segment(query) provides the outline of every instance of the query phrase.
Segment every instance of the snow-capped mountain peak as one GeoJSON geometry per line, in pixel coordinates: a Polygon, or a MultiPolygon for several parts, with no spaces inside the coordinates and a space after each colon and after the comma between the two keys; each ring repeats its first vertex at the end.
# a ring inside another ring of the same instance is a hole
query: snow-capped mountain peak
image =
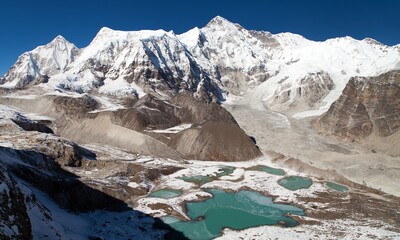
{"type": "Polygon", "coordinates": [[[179,40],[187,46],[187,47],[192,48],[198,45],[199,44],[203,44],[204,42],[204,36],[201,30],[197,27],[194,28],[184,33],[177,36],[179,40]]]}
{"type": "MultiPolygon", "coordinates": [[[[55,67],[56,65],[56,70],[62,71],[66,69],[67,65],[73,61],[75,57],[78,53],[78,48],[73,44],[67,41],[63,36],[59,35],[55,38],[48,44],[41,49],[37,49],[37,57],[49,59],[49,61],[54,61],[55,67]]],[[[49,67],[47,63],[39,63],[43,69],[44,72],[40,73],[48,75],[48,71],[52,71],[51,66],[47,72],[46,69],[46,65],[49,67]]]]}
{"type": "Polygon", "coordinates": [[[274,33],[273,38],[275,38],[283,48],[290,49],[302,48],[307,46],[311,44],[313,42],[298,34],[291,33],[288,32],[275,34],[274,33]]]}
{"type": "Polygon", "coordinates": [[[108,27],[102,27],[97,34],[97,35],[101,34],[105,34],[105,35],[110,33],[114,31],[114,30],[108,27]]]}
{"type": "Polygon", "coordinates": [[[69,41],[65,39],[62,35],[57,35],[50,43],[61,41],[62,42],[71,43],[69,41]]]}
{"type": "Polygon", "coordinates": [[[341,37],[319,42],[309,40],[298,34],[288,33],[271,34],[270,32],[249,30],[218,15],[202,28],[195,28],[176,36],[172,31],[156,30],[126,31],[113,30],[107,27],[102,28],[88,46],[80,50],[59,35],[47,45],[39,47],[30,52],[21,55],[17,62],[0,81],[3,87],[22,87],[43,82],[49,77],[49,86],[83,92],[94,91],[119,97],[133,94],[140,97],[149,92],[164,96],[172,96],[183,89],[191,91],[198,95],[216,98],[223,101],[223,93],[248,96],[253,100],[262,102],[264,106],[278,110],[293,109],[300,111],[311,109],[324,111],[340,94],[349,79],[354,76],[372,76],[391,70],[400,68],[400,56],[399,45],[391,47],[382,44],[372,39],[357,40],[350,37],[341,37]]]}
{"type": "Polygon", "coordinates": [[[68,65],[73,62],[75,58],[79,53],[79,49],[60,35],[59,35],[46,45],[40,46],[31,51],[26,52],[19,57],[14,65],[10,69],[3,78],[5,79],[3,87],[14,88],[22,88],[36,80],[37,83],[43,82],[47,81],[48,77],[55,74],[65,71],[68,65]]]}
{"type": "Polygon", "coordinates": [[[171,37],[175,37],[175,35],[173,31],[166,31],[161,29],[155,30],[148,30],[128,31],[114,30],[110,28],[106,27],[104,27],[100,29],[100,30],[96,35],[91,44],[94,42],[101,41],[105,41],[109,42],[114,41],[128,41],[132,39],[140,39],[142,40],[154,38],[158,38],[166,36],[171,37]]]}
{"type": "Polygon", "coordinates": [[[239,24],[233,23],[224,18],[220,16],[216,16],[211,20],[210,21],[204,28],[206,28],[214,30],[219,30],[221,29],[226,30],[237,31],[238,28],[242,28],[239,24]]]}
{"type": "Polygon", "coordinates": [[[382,46],[383,46],[385,45],[380,42],[374,39],[370,38],[366,38],[361,41],[364,41],[368,43],[373,44],[374,44],[382,46]]]}

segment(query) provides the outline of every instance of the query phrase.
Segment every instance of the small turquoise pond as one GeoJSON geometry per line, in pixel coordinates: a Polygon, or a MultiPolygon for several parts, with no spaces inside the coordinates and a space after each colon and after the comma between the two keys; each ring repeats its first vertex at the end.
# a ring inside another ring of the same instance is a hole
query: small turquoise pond
{"type": "Polygon", "coordinates": [[[270,166],[260,166],[258,167],[259,171],[263,171],[267,172],[271,174],[282,176],[285,175],[285,171],[281,169],[269,167],[270,166]]]}
{"type": "Polygon", "coordinates": [[[337,191],[342,192],[346,192],[350,189],[349,188],[343,185],[338,184],[336,183],[330,182],[326,182],[326,185],[330,188],[337,191]]]}
{"type": "Polygon", "coordinates": [[[223,228],[227,227],[232,229],[239,230],[257,226],[282,224],[283,226],[290,227],[298,225],[300,223],[285,215],[289,213],[297,215],[304,215],[303,210],[294,206],[274,203],[270,197],[266,197],[259,193],[244,190],[236,193],[230,193],[220,190],[212,189],[207,191],[211,193],[213,197],[205,201],[199,202],[190,202],[186,204],[187,209],[187,213],[191,221],[182,221],[172,216],[164,217],[162,220],[176,230],[181,232],[190,239],[197,239],[201,240],[212,239],[220,235],[223,228]]]}
{"type": "Polygon", "coordinates": [[[180,177],[178,178],[187,182],[190,182],[195,183],[195,184],[200,186],[204,184],[212,181],[213,180],[212,178],[208,176],[199,175],[196,175],[192,176],[186,176],[180,177]]]}
{"type": "Polygon", "coordinates": [[[216,175],[217,178],[228,175],[232,174],[236,168],[231,166],[221,166],[218,173],[216,175]]]}
{"type": "Polygon", "coordinates": [[[150,197],[154,197],[167,199],[177,197],[181,195],[182,193],[182,191],[181,190],[171,189],[162,189],[153,192],[148,196],[150,197]]]}
{"type": "Polygon", "coordinates": [[[292,191],[300,189],[305,189],[309,188],[312,184],[312,180],[308,178],[297,176],[290,176],[288,177],[283,178],[279,180],[278,179],[278,184],[292,191]]]}
{"type": "Polygon", "coordinates": [[[235,167],[227,166],[221,166],[219,170],[215,175],[216,176],[207,176],[203,175],[185,176],[177,178],[185,181],[194,183],[199,186],[212,181],[218,179],[218,178],[223,176],[232,174],[236,168],[235,167]]]}

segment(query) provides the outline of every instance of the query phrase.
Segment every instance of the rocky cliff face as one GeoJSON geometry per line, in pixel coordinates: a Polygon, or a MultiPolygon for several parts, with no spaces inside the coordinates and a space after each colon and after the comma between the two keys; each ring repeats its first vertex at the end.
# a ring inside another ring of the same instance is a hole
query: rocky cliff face
{"type": "Polygon", "coordinates": [[[284,108],[288,108],[307,109],[311,108],[321,102],[330,92],[335,86],[333,81],[327,72],[322,71],[319,72],[307,74],[297,80],[296,85],[297,87],[293,89],[293,84],[289,82],[285,84],[286,78],[282,79],[279,83],[280,85],[275,91],[274,96],[276,96],[267,103],[270,108],[278,111],[284,108]]]}
{"type": "Polygon", "coordinates": [[[352,140],[362,139],[372,134],[382,137],[386,137],[391,135],[398,131],[400,127],[400,71],[393,71],[374,77],[353,77],[349,81],[338,100],[334,102],[327,112],[317,119],[316,123],[316,127],[324,133],[332,134],[340,137],[352,140]]]}
{"type": "Polygon", "coordinates": [[[214,81],[221,82],[223,88],[236,95],[240,95],[244,89],[257,86],[268,78],[272,74],[267,64],[270,54],[281,47],[269,32],[264,32],[248,31],[238,24],[232,23],[221,17],[216,17],[209,22],[206,26],[200,29],[196,28],[178,36],[179,40],[185,45],[195,58],[200,66],[204,69],[214,81]],[[266,52],[270,49],[270,53],[266,52]]]}
{"type": "MultiPolygon", "coordinates": [[[[17,185],[16,181],[10,177],[3,162],[1,162],[0,165],[0,222],[0,239],[32,239],[32,233],[31,224],[29,220],[26,203],[32,196],[26,196],[17,185]]],[[[0,153],[2,149],[0,146],[0,153]]]]}
{"type": "MultiPolygon", "coordinates": [[[[0,142],[4,145],[0,147],[0,239],[32,239],[33,231],[38,231],[37,226],[38,222],[43,221],[41,227],[53,225],[52,221],[52,217],[48,209],[37,198],[33,192],[30,184],[41,189],[49,194],[53,194],[63,188],[62,184],[57,185],[53,184],[64,177],[72,181],[71,175],[63,173],[60,166],[80,166],[82,157],[79,152],[79,147],[75,144],[65,139],[53,135],[49,128],[44,126],[8,109],[0,108],[0,142]]],[[[61,234],[57,230],[53,228],[54,232],[61,234]]]]}

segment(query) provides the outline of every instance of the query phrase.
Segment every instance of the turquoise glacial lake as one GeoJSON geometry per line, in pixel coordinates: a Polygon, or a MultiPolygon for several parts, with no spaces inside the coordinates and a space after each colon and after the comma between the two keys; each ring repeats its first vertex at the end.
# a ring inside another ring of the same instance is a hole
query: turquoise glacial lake
{"type": "Polygon", "coordinates": [[[219,178],[223,176],[232,174],[236,168],[235,167],[227,166],[221,166],[219,170],[215,175],[216,176],[199,175],[187,176],[179,177],[179,179],[189,182],[195,183],[196,185],[200,186],[206,183],[210,182],[219,178]]]}
{"type": "Polygon", "coordinates": [[[330,188],[337,191],[342,192],[346,192],[350,189],[349,188],[343,185],[338,184],[336,183],[330,182],[326,182],[326,185],[330,188]]]}
{"type": "Polygon", "coordinates": [[[312,180],[308,178],[297,176],[291,176],[283,178],[279,180],[278,179],[278,184],[290,190],[294,191],[300,189],[305,189],[309,188],[312,184],[312,180]]]}
{"type": "Polygon", "coordinates": [[[249,191],[242,191],[235,193],[231,193],[215,189],[206,190],[214,196],[206,201],[198,202],[188,202],[186,205],[190,221],[183,221],[171,216],[164,217],[163,221],[176,230],[181,232],[190,239],[209,240],[221,235],[223,228],[229,228],[239,230],[257,226],[268,225],[275,225],[280,224],[286,227],[292,227],[300,224],[292,218],[285,215],[289,213],[296,215],[304,215],[303,210],[294,206],[290,205],[274,203],[271,198],[255,192],[249,191]]]}
{"type": "Polygon", "coordinates": [[[154,197],[167,199],[177,197],[181,195],[182,193],[182,191],[181,190],[173,189],[163,189],[155,191],[150,194],[149,193],[149,197],[154,197]]]}
{"type": "Polygon", "coordinates": [[[186,176],[180,177],[178,178],[187,182],[191,182],[199,186],[200,186],[204,184],[212,181],[213,179],[209,176],[198,175],[195,175],[191,176],[186,176]]]}
{"type": "Polygon", "coordinates": [[[266,166],[262,165],[264,166],[259,166],[258,169],[260,171],[264,171],[274,175],[278,175],[281,176],[285,175],[285,171],[283,169],[268,167],[270,166],[266,166]]]}

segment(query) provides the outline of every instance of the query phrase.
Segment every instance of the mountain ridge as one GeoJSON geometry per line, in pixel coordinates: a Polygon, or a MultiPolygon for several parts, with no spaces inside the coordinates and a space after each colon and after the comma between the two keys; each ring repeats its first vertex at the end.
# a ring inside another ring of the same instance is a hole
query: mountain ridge
{"type": "MultiPolygon", "coordinates": [[[[0,238],[35,239],[51,238],[92,239],[183,239],[175,225],[183,220],[204,221],[203,217],[192,217],[186,206],[188,202],[212,201],[212,194],[207,189],[218,189],[231,193],[246,189],[245,203],[261,202],[252,192],[271,196],[270,203],[278,202],[302,208],[307,215],[295,218],[301,225],[291,232],[287,220],[275,222],[276,226],[263,226],[235,231],[225,229],[219,233],[225,238],[299,238],[339,236],[345,238],[388,238],[399,235],[400,216],[393,211],[399,204],[400,151],[394,146],[400,146],[400,44],[390,48],[372,39],[356,40],[350,37],[336,38],[320,42],[311,41],[298,34],[248,30],[218,15],[202,28],[194,28],[182,34],[161,30],[121,31],[102,27],[87,47],[78,48],[60,35],[47,44],[23,54],[0,81],[0,200],[9,204],[0,205],[0,238]],[[289,176],[306,178],[312,185],[297,192],[279,183],[289,176]],[[171,199],[163,199],[159,192],[180,192],[171,199]],[[345,191],[331,187],[329,183],[342,187],[345,191]]],[[[206,238],[208,230],[193,230],[206,238]]]]}
{"type": "Polygon", "coordinates": [[[149,93],[164,97],[171,97],[182,91],[189,91],[199,98],[204,98],[210,101],[224,101],[230,94],[250,97],[260,102],[267,108],[296,113],[315,111],[319,114],[327,110],[330,104],[337,99],[350,77],[357,76],[373,76],[388,71],[400,68],[400,50],[397,45],[392,47],[384,45],[373,39],[356,40],[350,37],[333,38],[320,42],[309,40],[298,34],[288,33],[273,34],[266,31],[247,30],[237,23],[233,23],[218,15],[202,28],[195,27],[182,34],[176,34],[172,31],[156,30],[124,31],[116,30],[106,27],[101,28],[89,45],[79,49],[60,35],[48,44],[21,55],[17,61],[0,80],[0,88],[24,88],[39,84],[46,84],[55,89],[59,88],[79,92],[95,92],[119,98],[129,96],[139,98],[149,93]],[[326,85],[317,89],[324,89],[324,93],[318,93],[320,98],[311,103],[300,96],[301,88],[312,88],[312,83],[302,87],[301,82],[319,72],[325,72],[327,77],[321,83],[326,85]],[[47,48],[54,50],[51,57],[46,51],[37,53],[38,49],[47,48]]]}

